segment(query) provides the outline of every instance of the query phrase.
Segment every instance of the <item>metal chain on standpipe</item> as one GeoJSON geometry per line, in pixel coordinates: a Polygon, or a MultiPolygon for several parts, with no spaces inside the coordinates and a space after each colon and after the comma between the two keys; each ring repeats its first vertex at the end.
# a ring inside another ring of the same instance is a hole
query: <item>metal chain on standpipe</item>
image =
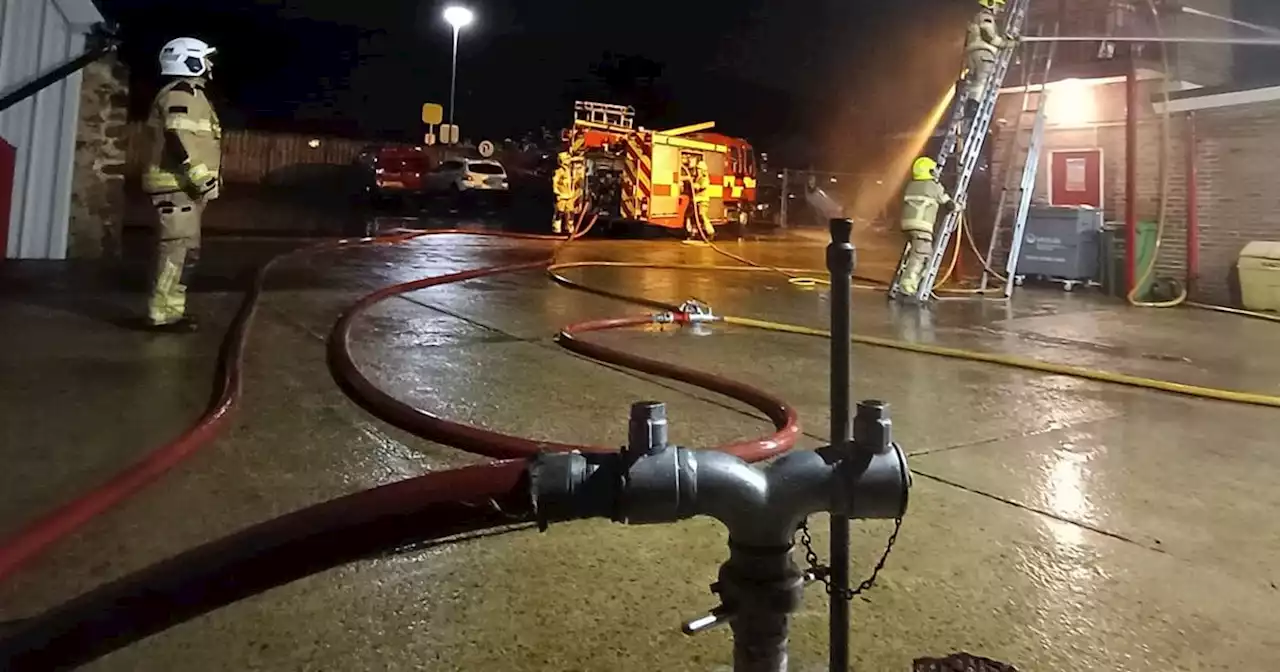
{"type": "MultiPolygon", "coordinates": [[[[899,517],[894,520],[894,528],[888,539],[884,550],[875,564],[869,577],[861,582],[854,588],[843,589],[840,596],[848,602],[875,586],[880,572],[884,569],[897,541],[904,518],[899,517]]],[[[808,576],[823,583],[827,595],[835,595],[835,590],[829,579],[830,567],[822,564],[813,546],[813,540],[806,520],[799,526],[800,542],[805,551],[805,559],[808,565],[808,576]]]]}

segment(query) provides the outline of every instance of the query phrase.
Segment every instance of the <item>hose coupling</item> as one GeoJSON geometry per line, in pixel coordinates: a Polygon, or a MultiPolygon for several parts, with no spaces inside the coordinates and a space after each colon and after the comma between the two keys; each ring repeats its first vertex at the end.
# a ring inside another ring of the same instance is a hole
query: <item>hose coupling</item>
{"type": "Polygon", "coordinates": [[[695,299],[691,299],[686,301],[679,306],[679,313],[684,316],[684,321],[692,324],[717,321],[718,317],[714,315],[713,311],[709,305],[695,299]]]}

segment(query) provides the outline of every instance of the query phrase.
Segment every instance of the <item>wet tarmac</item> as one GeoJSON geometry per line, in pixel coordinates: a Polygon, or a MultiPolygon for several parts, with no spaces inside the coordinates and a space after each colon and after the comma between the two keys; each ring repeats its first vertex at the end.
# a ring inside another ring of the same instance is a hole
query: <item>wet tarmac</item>
{"type": "MultiPolygon", "coordinates": [[[[1279,458],[1270,431],[1280,410],[1225,403],[859,345],[854,349],[855,397],[887,399],[917,477],[903,533],[878,586],[854,603],[853,653],[859,670],[908,670],[913,659],[964,650],[1033,670],[1271,670],[1280,647],[1279,458]]],[[[626,528],[602,521],[556,525],[544,534],[526,530],[362,562],[318,575],[208,615],[100,660],[92,670],[726,670],[731,658],[727,631],[684,637],[678,624],[716,604],[707,589],[726,553],[724,534],[715,522],[695,521],[681,525],[626,528]]],[[[439,235],[388,248],[363,248],[296,257],[274,272],[249,344],[243,406],[227,432],[162,481],[83,529],[0,587],[0,619],[22,617],[175,552],[309,503],[478,458],[410,436],[369,417],[336,389],[326,367],[322,342],[337,314],[354,299],[384,284],[473,267],[537,258],[550,244],[439,235]]],[[[300,245],[300,240],[213,237],[193,302],[208,327],[194,337],[147,335],[126,328],[139,305],[140,267],[8,267],[0,276],[0,537],[172,436],[197,415],[207,398],[220,332],[234,311],[245,272],[271,254],[300,245]]],[[[637,308],[560,287],[531,271],[418,292],[378,305],[356,328],[356,358],[369,376],[398,397],[463,421],[536,438],[618,445],[624,441],[628,403],[653,397],[669,403],[673,441],[701,447],[768,431],[767,421],[714,394],[591,363],[561,350],[550,340],[560,326],[578,319],[634,314],[637,308]]],[[[1280,394],[1280,359],[1272,346],[1276,325],[1213,313],[1130,309],[1096,295],[1027,289],[1010,305],[946,302],[930,313],[890,309],[878,293],[855,294],[855,331],[1267,394],[1280,394]]],[[[775,391],[800,409],[807,449],[824,443],[827,424],[827,340],[715,326],[705,336],[679,329],[603,333],[594,339],[647,355],[694,365],[775,391]]],[[[674,302],[697,296],[719,312],[824,327],[826,291],[796,288],[779,275],[585,268],[566,273],[591,284],[674,302]]],[[[729,264],[709,249],[667,240],[587,240],[565,248],[564,259],[729,264]]],[[[826,598],[814,587],[792,626],[792,669],[825,670],[826,598]]],[[[811,236],[725,242],[727,249],[777,266],[821,266],[823,246],[811,236]]],[[[873,522],[854,531],[855,577],[869,572],[892,526],[873,522]]],[[[883,275],[897,246],[862,240],[860,271],[883,275]]]]}

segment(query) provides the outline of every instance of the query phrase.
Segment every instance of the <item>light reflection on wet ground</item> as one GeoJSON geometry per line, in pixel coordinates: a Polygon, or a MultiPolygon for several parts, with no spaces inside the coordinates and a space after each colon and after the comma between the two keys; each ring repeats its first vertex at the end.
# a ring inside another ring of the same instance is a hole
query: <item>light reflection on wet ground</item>
{"type": "MultiPolygon", "coordinates": [[[[914,656],[967,650],[1034,670],[1269,669],[1280,642],[1276,602],[1280,461],[1272,447],[1276,410],[1212,402],[1000,367],[857,346],[855,396],[887,399],[919,477],[904,534],[879,587],[855,604],[855,652],[861,669],[906,669],[914,656]]],[[[710,522],[628,529],[593,521],[463,543],[337,569],[195,621],[99,662],[99,670],[343,669],[706,670],[728,662],[726,633],[684,638],[676,625],[714,603],[706,589],[725,553],[723,534],[710,522]]],[[[47,560],[0,588],[0,618],[18,616],[184,548],[302,505],[405,476],[477,461],[373,421],[336,391],[325,368],[322,340],[338,311],[372,287],[453,270],[536,258],[551,245],[441,236],[395,247],[326,253],[289,262],[273,278],[247,358],[245,405],[228,433],[164,481],[57,547],[47,560]]],[[[567,321],[638,312],[637,308],[560,288],[533,272],[426,290],[378,306],[357,327],[356,355],[367,372],[396,395],[455,418],[532,437],[616,445],[624,441],[626,407],[633,399],[658,398],[670,403],[673,440],[698,447],[767,431],[767,423],[715,395],[598,366],[561,352],[549,339],[567,321]]],[[[205,399],[216,331],[179,342],[122,331],[88,307],[128,305],[136,296],[71,285],[42,291],[6,291],[0,313],[0,441],[9,467],[0,478],[0,534],[175,433],[205,399]]],[[[1085,295],[1028,289],[1011,306],[947,302],[931,313],[893,309],[875,292],[855,296],[855,329],[864,333],[1267,393],[1280,386],[1280,361],[1270,347],[1276,325],[1209,313],[1135,310],[1085,295]]],[[[595,338],[643,354],[684,362],[775,390],[801,410],[809,448],[825,440],[827,341],[714,326],[706,337],[679,330],[605,333],[595,338]]],[[[826,292],[797,289],[778,276],[583,268],[573,278],[670,302],[697,296],[722,312],[825,327],[826,292]]],[[[587,241],[565,249],[564,259],[728,264],[708,248],[652,241],[587,241]]],[[[826,607],[815,589],[794,624],[794,669],[823,669],[826,607]]],[[[770,264],[805,267],[823,263],[820,242],[730,239],[725,247],[770,264]]],[[[228,263],[204,284],[223,290],[236,270],[269,248],[230,242],[211,245],[228,263]]],[[[856,575],[870,568],[889,529],[873,523],[855,533],[856,575]]],[[[237,296],[216,290],[194,300],[215,327],[228,320],[237,296]]],[[[868,273],[889,267],[897,246],[863,243],[859,257],[868,273]]]]}

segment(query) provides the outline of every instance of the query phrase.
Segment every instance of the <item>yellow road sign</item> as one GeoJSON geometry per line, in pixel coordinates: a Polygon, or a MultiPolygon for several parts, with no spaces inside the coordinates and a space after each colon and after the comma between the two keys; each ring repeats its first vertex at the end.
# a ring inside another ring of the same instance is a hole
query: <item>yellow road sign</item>
{"type": "Polygon", "coordinates": [[[431,125],[435,125],[441,123],[443,116],[443,109],[442,105],[434,103],[424,103],[422,107],[422,120],[424,124],[431,125]]]}

